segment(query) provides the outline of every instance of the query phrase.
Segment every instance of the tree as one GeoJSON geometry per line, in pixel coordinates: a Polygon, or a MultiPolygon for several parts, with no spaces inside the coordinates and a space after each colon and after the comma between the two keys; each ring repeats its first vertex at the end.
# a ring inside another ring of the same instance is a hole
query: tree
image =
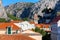
{"type": "Polygon", "coordinates": [[[46,32],[44,30],[37,27],[34,29],[34,31],[39,33],[43,35],[44,37],[46,34],[46,32]]]}
{"type": "Polygon", "coordinates": [[[34,29],[32,29],[32,30],[41,34],[42,34],[43,38],[42,36],[42,40],[51,40],[50,36],[51,35],[47,33],[49,32],[44,31],[44,30],[37,27],[34,29]]]}
{"type": "Polygon", "coordinates": [[[0,22],[5,22],[7,21],[3,18],[0,18],[0,22]]]}
{"type": "Polygon", "coordinates": [[[20,18],[18,18],[10,14],[7,14],[10,19],[15,20],[20,20],[20,18]]]}
{"type": "Polygon", "coordinates": [[[23,18],[24,21],[28,21],[28,18],[23,18]]]}

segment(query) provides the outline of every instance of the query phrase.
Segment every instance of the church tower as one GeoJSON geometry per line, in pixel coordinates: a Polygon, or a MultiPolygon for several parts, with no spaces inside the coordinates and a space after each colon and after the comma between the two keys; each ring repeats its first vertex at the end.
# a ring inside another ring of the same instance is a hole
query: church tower
{"type": "Polygon", "coordinates": [[[2,0],[0,0],[0,18],[5,18],[6,20],[7,16],[7,15],[5,11],[3,6],[2,5],[2,0]]]}

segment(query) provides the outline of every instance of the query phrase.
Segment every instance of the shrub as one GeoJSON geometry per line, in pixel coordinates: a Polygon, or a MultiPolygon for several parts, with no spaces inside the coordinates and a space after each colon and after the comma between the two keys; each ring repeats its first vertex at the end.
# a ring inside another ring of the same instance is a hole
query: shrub
{"type": "Polygon", "coordinates": [[[15,20],[20,20],[20,18],[18,18],[10,14],[7,14],[10,19],[15,20]]]}
{"type": "Polygon", "coordinates": [[[23,18],[24,21],[28,21],[28,18],[23,18]]]}
{"type": "Polygon", "coordinates": [[[0,22],[5,22],[7,21],[3,18],[0,18],[0,22]]]}
{"type": "Polygon", "coordinates": [[[34,31],[39,33],[43,35],[44,37],[46,34],[46,32],[44,30],[37,27],[34,29],[34,31]]]}

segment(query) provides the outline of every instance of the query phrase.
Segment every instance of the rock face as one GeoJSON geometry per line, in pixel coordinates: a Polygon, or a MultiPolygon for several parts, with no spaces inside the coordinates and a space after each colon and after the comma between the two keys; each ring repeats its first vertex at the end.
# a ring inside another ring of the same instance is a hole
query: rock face
{"type": "Polygon", "coordinates": [[[41,16],[39,21],[38,21],[39,23],[49,23],[52,22],[52,19],[54,19],[56,17],[56,12],[57,12],[57,10],[60,10],[58,5],[59,5],[60,2],[60,0],[40,0],[39,2],[36,3],[32,6],[32,11],[34,15],[36,12],[39,16],[41,16]],[[41,11],[45,10],[44,12],[41,11]],[[49,9],[51,12],[48,11],[49,9]],[[58,8],[57,8],[58,7],[58,8]],[[46,8],[47,8],[47,9],[46,8]],[[45,10],[46,9],[46,10],[45,10]]]}
{"type": "Polygon", "coordinates": [[[26,17],[30,18],[36,13],[41,16],[43,17],[45,13],[43,12],[42,14],[42,11],[46,8],[50,9],[48,8],[54,9],[55,7],[58,8],[56,6],[58,1],[60,0],[40,0],[39,2],[35,3],[28,3],[22,2],[24,3],[18,3],[10,5],[5,7],[6,12],[11,14],[17,17],[21,18],[25,18],[26,17]]]}
{"type": "Polygon", "coordinates": [[[7,16],[7,15],[5,11],[3,6],[2,5],[2,0],[0,0],[0,18],[5,18],[6,20],[7,16]]]}
{"type": "Polygon", "coordinates": [[[18,3],[10,5],[5,7],[6,12],[15,16],[21,18],[28,17],[31,9],[31,6],[35,3],[28,3],[22,2],[24,3],[19,2],[21,3],[18,2],[18,3]]]}
{"type": "Polygon", "coordinates": [[[33,13],[37,12],[38,15],[43,16],[44,13],[42,13],[42,9],[43,10],[46,8],[50,9],[48,8],[54,9],[57,2],[58,1],[60,0],[40,0],[37,4],[36,2],[33,8],[32,7],[33,13]]]}
{"type": "Polygon", "coordinates": [[[60,0],[56,3],[55,10],[58,12],[60,12],[60,0]]]}

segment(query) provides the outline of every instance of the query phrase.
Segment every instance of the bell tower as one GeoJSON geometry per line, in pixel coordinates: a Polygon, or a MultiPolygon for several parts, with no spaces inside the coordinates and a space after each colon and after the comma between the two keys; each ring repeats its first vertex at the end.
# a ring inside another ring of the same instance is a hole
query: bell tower
{"type": "Polygon", "coordinates": [[[2,0],[0,0],[0,18],[7,18],[7,15],[5,11],[3,6],[2,5],[2,0]]]}

